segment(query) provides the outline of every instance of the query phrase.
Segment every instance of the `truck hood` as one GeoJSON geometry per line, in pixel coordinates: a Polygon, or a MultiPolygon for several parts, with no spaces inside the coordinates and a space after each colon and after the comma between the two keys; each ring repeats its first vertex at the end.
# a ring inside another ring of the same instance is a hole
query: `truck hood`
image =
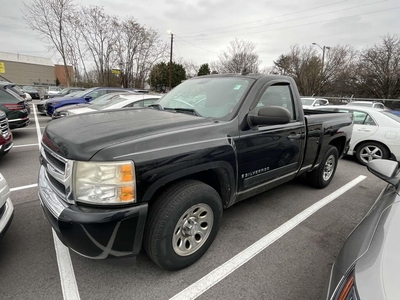
{"type": "Polygon", "coordinates": [[[52,122],[46,127],[42,141],[45,145],[60,155],[68,159],[80,160],[87,161],[100,150],[108,146],[141,138],[158,135],[167,132],[190,128],[206,126],[212,123],[210,120],[188,114],[169,112],[145,108],[147,109],[125,109],[84,114],[63,118],[52,122]]]}

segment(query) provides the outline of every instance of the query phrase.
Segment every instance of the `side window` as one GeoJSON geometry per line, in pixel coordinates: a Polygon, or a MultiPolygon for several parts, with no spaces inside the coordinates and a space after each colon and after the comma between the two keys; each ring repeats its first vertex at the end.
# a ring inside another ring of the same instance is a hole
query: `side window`
{"type": "Polygon", "coordinates": [[[258,101],[257,107],[274,106],[280,106],[285,108],[289,110],[292,120],[296,119],[295,118],[293,106],[293,102],[291,93],[289,85],[273,85],[268,87],[260,98],[259,103],[258,101]]]}
{"type": "Polygon", "coordinates": [[[353,111],[354,120],[354,124],[364,124],[364,122],[368,115],[366,113],[358,111],[353,111]]]}
{"type": "Polygon", "coordinates": [[[364,122],[365,125],[371,125],[376,126],[376,123],[375,122],[370,115],[367,115],[364,122]]]}
{"type": "Polygon", "coordinates": [[[142,100],[137,102],[132,103],[129,107],[144,107],[144,101],[142,100]]]}
{"type": "Polygon", "coordinates": [[[148,100],[144,100],[144,107],[146,107],[150,105],[155,103],[158,99],[146,99],[148,100]]]}

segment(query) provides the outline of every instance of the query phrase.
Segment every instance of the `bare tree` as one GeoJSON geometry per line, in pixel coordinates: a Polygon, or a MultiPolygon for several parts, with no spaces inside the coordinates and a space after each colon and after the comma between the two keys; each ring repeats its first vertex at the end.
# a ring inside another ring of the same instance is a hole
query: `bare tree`
{"type": "Polygon", "coordinates": [[[282,55],[274,62],[275,66],[273,73],[283,75],[292,76],[296,82],[298,86],[300,94],[305,95],[311,95],[315,94],[318,88],[318,84],[320,79],[320,75],[321,61],[316,52],[317,51],[310,46],[301,48],[297,45],[293,45],[289,53],[282,55]]]}
{"type": "Polygon", "coordinates": [[[400,38],[396,35],[388,35],[382,38],[382,44],[377,44],[372,47],[364,49],[361,54],[360,61],[358,68],[359,73],[358,84],[360,92],[363,96],[367,96],[387,99],[400,97],[400,38]]]}
{"type": "Polygon", "coordinates": [[[256,44],[250,41],[247,41],[235,39],[236,40],[231,41],[229,46],[227,50],[222,52],[219,56],[219,61],[221,65],[221,71],[224,73],[240,73],[244,69],[251,73],[257,73],[260,62],[258,54],[255,52],[256,44]]]}
{"type": "Polygon", "coordinates": [[[75,10],[75,7],[72,0],[33,0],[28,4],[24,3],[23,14],[24,12],[24,18],[28,25],[43,38],[50,42],[52,48],[54,48],[60,55],[63,61],[68,87],[71,81],[69,71],[67,65],[67,56],[68,58],[67,50],[65,46],[66,28],[66,24],[69,16],[74,14],[75,10]]]}
{"type": "Polygon", "coordinates": [[[120,25],[117,18],[109,15],[105,13],[103,7],[93,6],[88,8],[84,7],[83,6],[79,16],[80,20],[78,28],[80,32],[92,59],[95,65],[98,78],[98,83],[102,85],[109,85],[111,78],[111,69],[117,59],[117,49],[118,35],[117,33],[120,29],[120,25]]]}

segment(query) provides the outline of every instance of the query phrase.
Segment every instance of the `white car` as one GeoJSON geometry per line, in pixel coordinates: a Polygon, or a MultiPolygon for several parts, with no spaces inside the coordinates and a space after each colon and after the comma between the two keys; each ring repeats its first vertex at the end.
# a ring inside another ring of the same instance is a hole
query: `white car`
{"type": "Polygon", "coordinates": [[[74,115],[98,111],[103,110],[110,110],[131,107],[146,107],[153,104],[162,97],[158,95],[144,94],[135,94],[125,93],[123,94],[116,94],[110,97],[110,95],[105,95],[96,99],[92,101],[87,105],[80,107],[78,105],[71,109],[65,110],[56,111],[53,116],[54,119],[61,117],[74,115]]]}
{"type": "Polygon", "coordinates": [[[30,94],[28,93],[24,93],[25,95],[25,100],[28,101],[32,101],[32,98],[30,94]]]}
{"type": "Polygon", "coordinates": [[[360,163],[365,165],[372,160],[381,158],[386,159],[391,158],[391,154],[395,155],[395,160],[400,161],[400,116],[395,115],[389,110],[380,109],[369,107],[342,105],[333,105],[317,108],[320,110],[325,110],[343,112],[352,112],[354,117],[354,123],[352,136],[350,144],[350,148],[347,154],[350,155],[355,155],[357,159],[360,163]]]}
{"type": "Polygon", "coordinates": [[[13,216],[14,210],[14,208],[10,198],[10,190],[6,181],[0,172],[0,237],[4,235],[11,222],[13,216]]]}
{"type": "Polygon", "coordinates": [[[353,101],[349,103],[346,105],[353,106],[358,106],[369,107],[381,109],[387,109],[383,103],[371,101],[353,101]]]}
{"type": "Polygon", "coordinates": [[[319,98],[305,97],[301,97],[301,101],[303,106],[303,109],[307,109],[314,108],[320,106],[324,106],[329,104],[329,102],[327,99],[319,98]]]}

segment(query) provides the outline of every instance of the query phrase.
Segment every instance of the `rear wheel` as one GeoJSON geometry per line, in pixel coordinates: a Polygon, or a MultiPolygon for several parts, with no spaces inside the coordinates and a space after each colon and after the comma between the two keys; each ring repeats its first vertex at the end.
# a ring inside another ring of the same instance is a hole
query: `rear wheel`
{"type": "Polygon", "coordinates": [[[199,181],[190,180],[178,183],[172,186],[160,195],[152,207],[150,207],[148,221],[146,226],[143,245],[145,250],[151,259],[160,267],[172,271],[184,268],[194,263],[205,253],[212,243],[216,236],[221,222],[223,209],[222,202],[218,193],[211,187],[199,181]]]}
{"type": "Polygon", "coordinates": [[[329,146],[319,167],[307,174],[307,178],[311,185],[317,188],[324,188],[329,185],[334,176],[337,167],[338,159],[338,152],[337,148],[333,146],[329,146]]]}
{"type": "Polygon", "coordinates": [[[364,142],[357,147],[356,153],[356,157],[359,162],[364,165],[366,165],[371,161],[375,159],[385,159],[390,158],[388,149],[382,144],[375,142],[364,142]]]}

